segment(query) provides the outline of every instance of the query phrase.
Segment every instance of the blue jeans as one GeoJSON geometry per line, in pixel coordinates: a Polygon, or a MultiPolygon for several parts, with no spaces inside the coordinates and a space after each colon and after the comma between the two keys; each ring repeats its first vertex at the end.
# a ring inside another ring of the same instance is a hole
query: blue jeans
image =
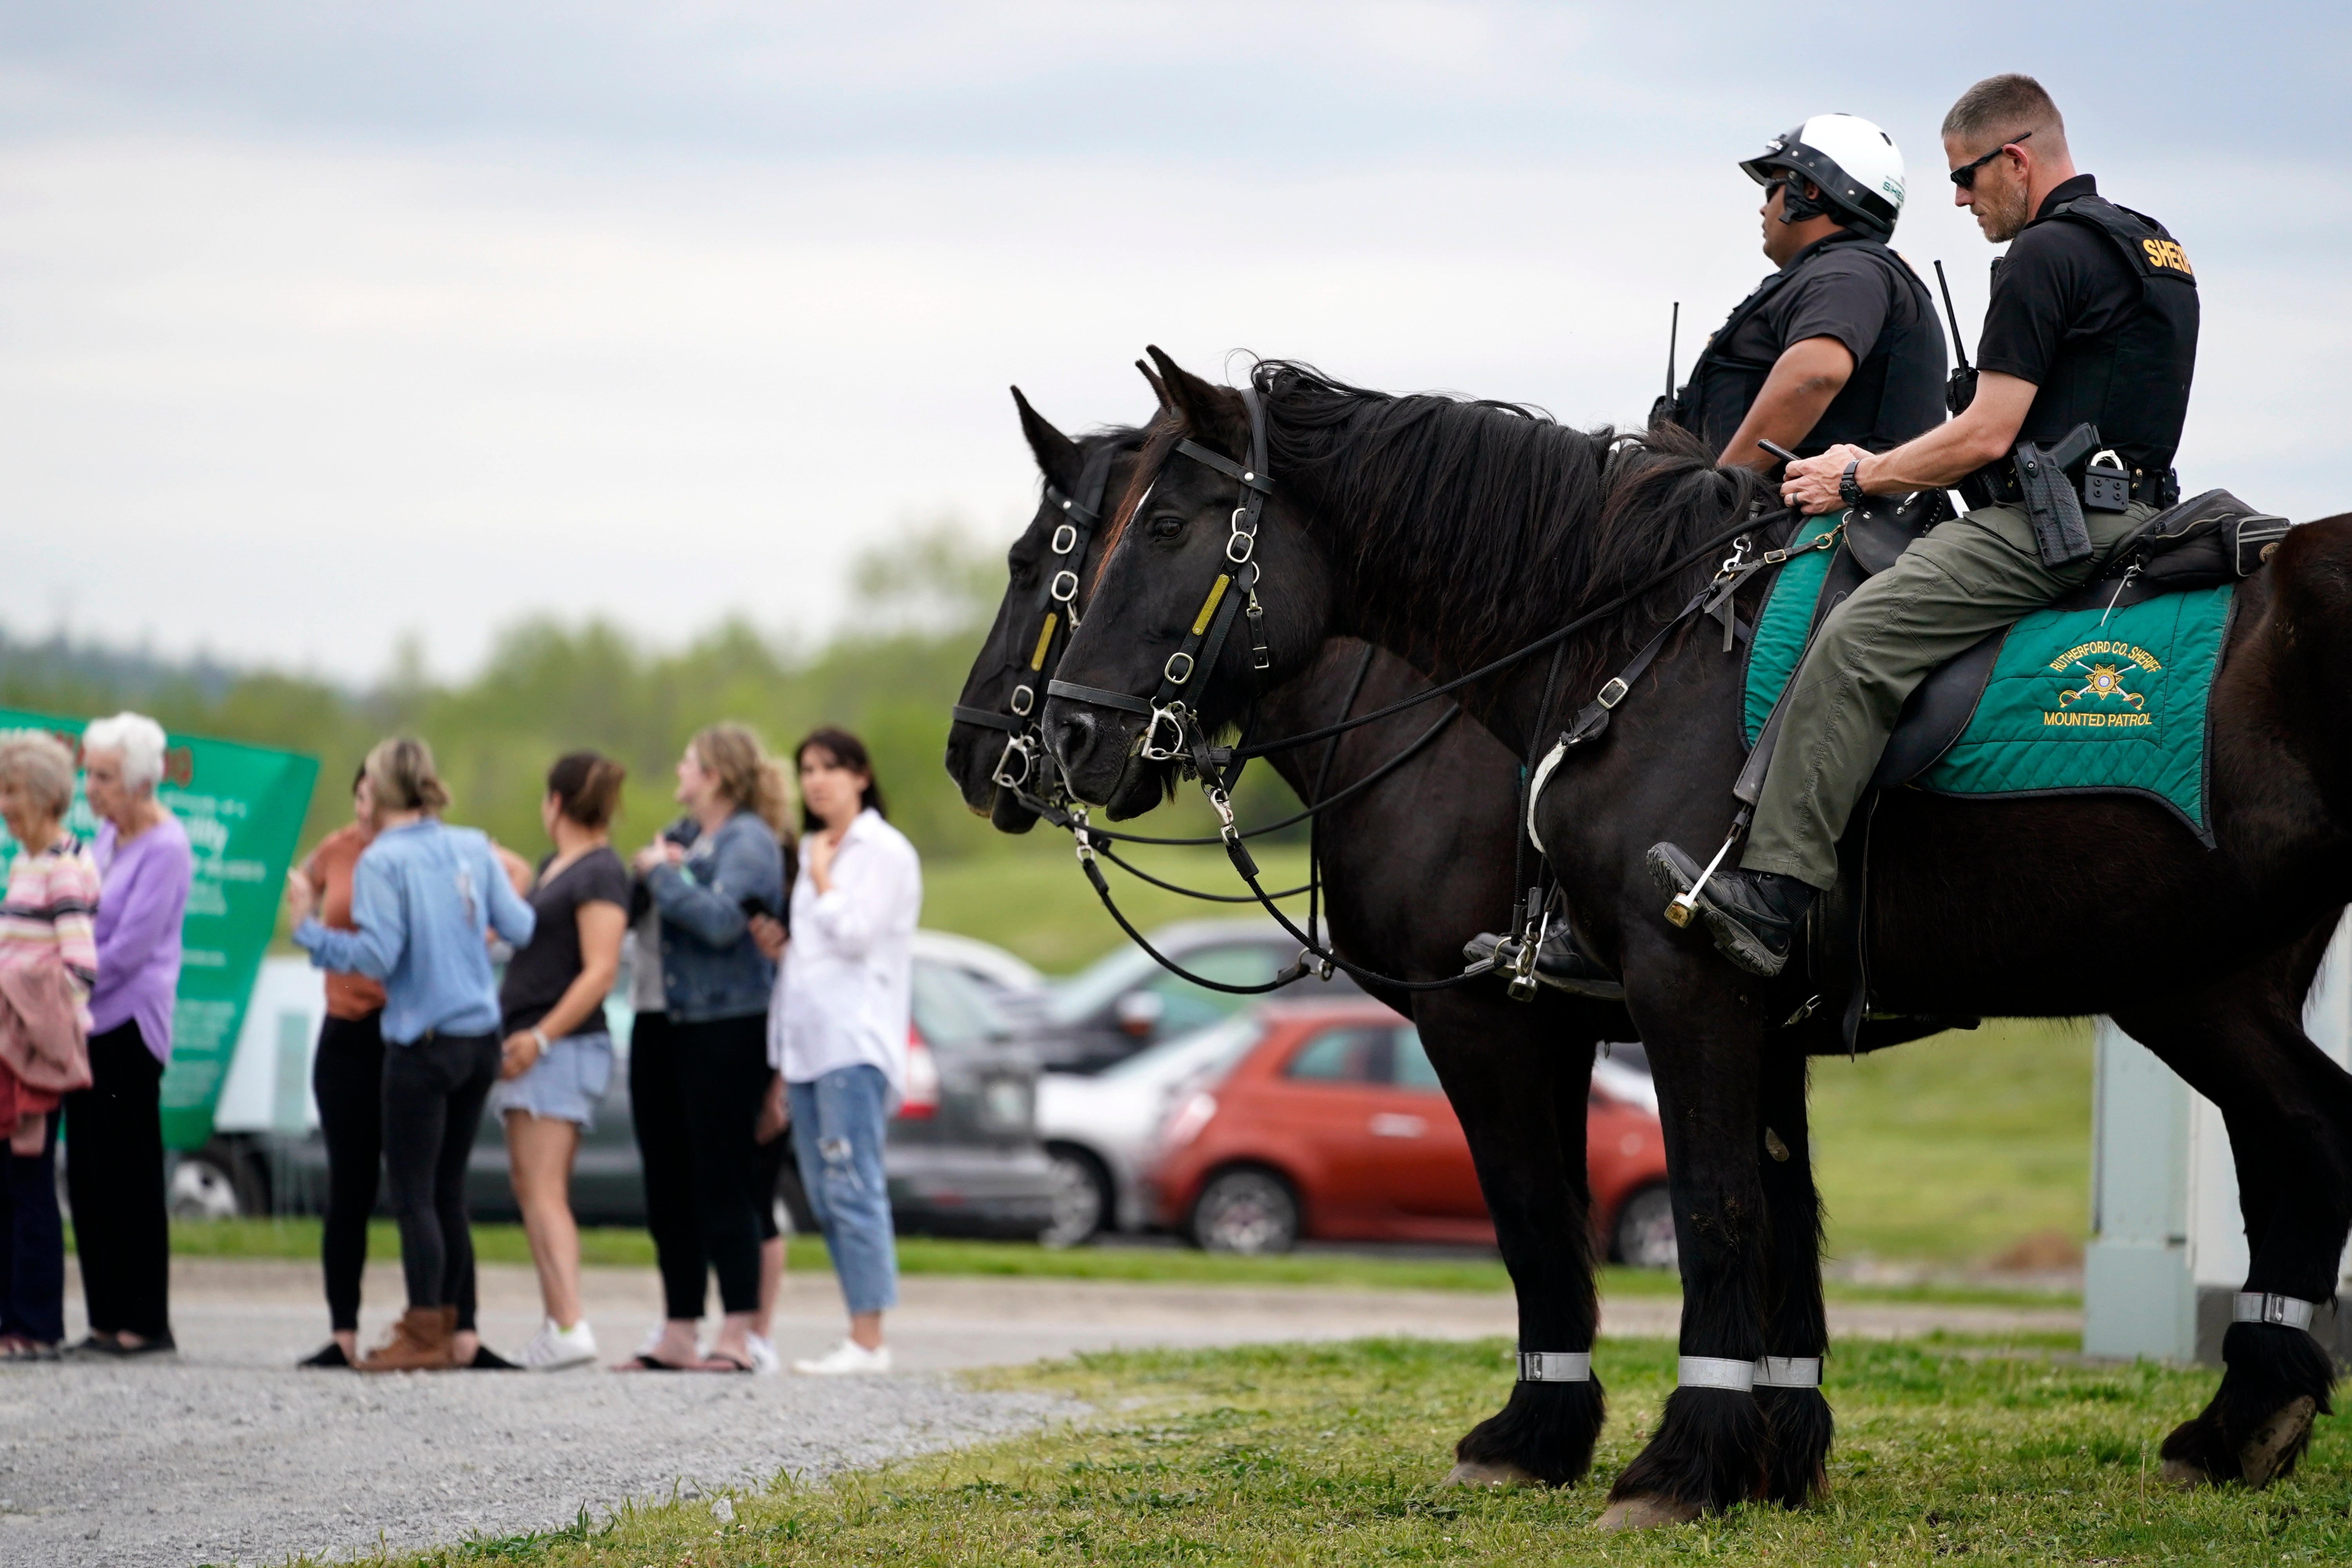
{"type": "Polygon", "coordinates": [[[850,1313],[877,1312],[897,1305],[895,1243],[883,1154],[887,1081],[880,1068],[862,1064],[831,1071],[813,1081],[789,1083],[788,1091],[796,1159],[808,1200],[823,1231],[850,1313]]]}

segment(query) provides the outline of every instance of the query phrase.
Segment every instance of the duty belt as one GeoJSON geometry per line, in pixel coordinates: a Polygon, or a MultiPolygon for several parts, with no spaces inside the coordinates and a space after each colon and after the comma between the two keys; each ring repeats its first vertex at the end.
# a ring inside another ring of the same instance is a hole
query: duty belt
{"type": "MultiPolygon", "coordinates": [[[[1957,487],[1970,508],[2000,504],[2023,506],[2026,500],[2013,458],[2006,456],[1986,465],[1964,478],[1957,487]]],[[[2127,484],[2130,500],[2161,508],[2175,505],[2179,499],[2176,469],[2168,468],[2160,471],[2133,470],[2127,484]]],[[[2074,481],[2078,495],[2083,488],[2079,479],[2074,481]]]]}

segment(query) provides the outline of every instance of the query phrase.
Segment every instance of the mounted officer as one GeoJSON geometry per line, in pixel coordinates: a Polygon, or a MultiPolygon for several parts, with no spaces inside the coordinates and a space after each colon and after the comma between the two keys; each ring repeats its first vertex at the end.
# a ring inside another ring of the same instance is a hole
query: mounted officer
{"type": "MultiPolygon", "coordinates": [[[[2187,412],[2199,327],[2199,301],[2189,261],[2158,222],[2107,202],[2070,160],[2063,118],[2034,79],[2013,73],[1978,82],[1952,106],[1941,131],[1958,205],[1971,208],[1989,241],[2015,243],[1995,268],[1973,389],[1955,377],[1952,420],[1885,454],[1844,442],[1788,467],[1782,498],[1811,515],[1858,505],[1864,497],[1959,487],[1971,510],[1931,531],[1827,616],[1792,683],[1739,869],[1707,881],[1696,904],[1721,950],[1744,970],[1777,974],[1813,894],[1835,881],[1836,849],[1907,696],[1934,668],[1990,633],[2085,584],[2127,535],[2178,496],[2171,465],[2187,412]],[[2093,425],[2101,451],[2088,484],[2047,448],[2079,446],[2093,425]]],[[[1656,845],[1647,858],[1659,885],[1680,893],[1698,879],[1699,864],[1675,844],[1656,845]]]]}
{"type": "Polygon", "coordinates": [[[1711,338],[1665,415],[1720,451],[1722,463],[1769,469],[1776,460],[1756,444],[1764,438],[1807,456],[1846,443],[1883,452],[1940,421],[1947,354],[1933,303],[1921,280],[1887,246],[1906,198],[1902,158],[1891,137],[1871,121],[1846,114],[1823,114],[1771,140],[1764,153],[1739,164],[1766,192],[1760,210],[1764,254],[1780,268],[1740,303],[1711,338]]]}

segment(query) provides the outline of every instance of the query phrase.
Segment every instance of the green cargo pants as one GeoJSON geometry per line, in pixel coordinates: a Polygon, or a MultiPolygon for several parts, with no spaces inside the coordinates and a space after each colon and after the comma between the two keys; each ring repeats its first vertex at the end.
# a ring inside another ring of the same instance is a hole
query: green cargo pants
{"type": "Polygon", "coordinates": [[[2156,507],[2136,503],[2125,513],[2084,511],[2095,553],[2056,569],[2042,564],[2025,509],[2005,505],[1978,509],[1936,528],[1829,615],[1792,679],[1781,727],[1740,864],[1749,869],[1787,875],[1822,890],[1835,882],[1838,842],[1868,784],[1906,698],[1934,668],[1990,634],[2088,582],[2125,536],[2156,513],[2156,507]]]}

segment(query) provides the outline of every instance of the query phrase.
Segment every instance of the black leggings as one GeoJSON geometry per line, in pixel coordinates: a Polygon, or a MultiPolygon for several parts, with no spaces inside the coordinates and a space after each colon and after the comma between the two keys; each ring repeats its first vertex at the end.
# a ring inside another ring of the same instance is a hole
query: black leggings
{"type": "Polygon", "coordinates": [[[772,1073],[767,1060],[765,1013],[725,1019],[672,1024],[669,1034],[679,1065],[685,1114],[689,1131],[694,1195],[705,1255],[717,1273],[723,1310],[731,1314],[757,1310],[761,1236],[754,1191],[761,1164],[755,1133],[758,1115],[772,1073]]]}
{"type": "Polygon", "coordinates": [[[707,1268],[694,1193],[693,1137],[687,1118],[677,1039],[666,1012],[636,1014],[630,1038],[629,1079],[634,1130],[640,1153],[646,1209],[646,1226],[654,1244],[664,1290],[666,1318],[698,1321],[703,1314],[707,1286],[707,1268]]]}
{"type": "MultiPolygon", "coordinates": [[[[692,1131],[687,1114],[679,1042],[666,1013],[637,1014],[633,1025],[629,1058],[630,1095],[646,1195],[647,1228],[654,1243],[664,1289],[666,1318],[698,1321],[706,1307],[709,1267],[696,1197],[692,1131]]],[[[779,1235],[773,1215],[776,1189],[792,1151],[789,1132],[757,1149],[751,1163],[754,1213],[761,1243],[779,1235]]]]}
{"type": "Polygon", "coordinates": [[[465,1188],[467,1163],[501,1060],[499,1037],[429,1035],[409,1046],[387,1041],[383,1073],[383,1134],[390,1204],[399,1226],[408,1303],[412,1308],[454,1306],[468,1320],[475,1292],[475,1273],[465,1188]]]}
{"type": "Polygon", "coordinates": [[[68,1187],[90,1330],[99,1333],[132,1332],[151,1341],[169,1338],[168,1306],[169,1240],[160,1114],[162,1064],[149,1049],[135,1021],[91,1037],[88,1043],[92,1085],[63,1097],[63,1124],[68,1153],[68,1187]]]}
{"type": "Polygon", "coordinates": [[[313,1083],[329,1172],[320,1259],[331,1326],[337,1331],[357,1331],[370,1218],[376,1202],[381,1169],[384,1049],[379,1008],[353,1020],[329,1016],[323,1023],[313,1067],[313,1083]]]}

